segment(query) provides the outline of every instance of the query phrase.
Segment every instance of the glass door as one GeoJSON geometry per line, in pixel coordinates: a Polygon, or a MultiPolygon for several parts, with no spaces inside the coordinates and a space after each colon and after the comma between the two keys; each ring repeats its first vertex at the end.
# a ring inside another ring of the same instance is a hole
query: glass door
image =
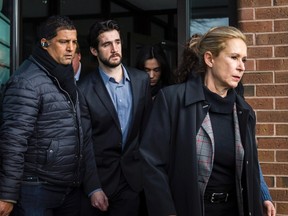
{"type": "Polygon", "coordinates": [[[200,0],[202,1],[196,0],[190,0],[190,13],[189,20],[190,18],[189,26],[190,36],[196,33],[202,34],[212,27],[219,26],[224,26],[231,25],[237,27],[237,0],[200,0]]]}
{"type": "Polygon", "coordinates": [[[11,25],[12,5],[12,1],[4,0],[0,0],[0,30],[1,28],[0,37],[0,81],[1,87],[8,79],[10,75],[11,63],[11,41],[11,25]]]}

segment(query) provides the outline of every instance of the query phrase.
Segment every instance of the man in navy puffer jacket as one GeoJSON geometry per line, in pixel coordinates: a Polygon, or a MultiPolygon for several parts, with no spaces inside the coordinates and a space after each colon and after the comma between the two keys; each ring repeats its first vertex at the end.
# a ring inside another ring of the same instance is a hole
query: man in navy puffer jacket
{"type": "Polygon", "coordinates": [[[14,206],[13,214],[27,216],[35,215],[39,216],[50,215],[78,215],[79,209],[79,185],[83,182],[87,195],[99,187],[95,163],[89,136],[85,136],[88,129],[83,128],[81,124],[80,105],[81,95],[77,92],[71,63],[74,55],[77,43],[77,34],[75,26],[68,17],[60,16],[53,16],[48,18],[40,30],[39,41],[31,56],[27,59],[13,75],[7,83],[4,93],[3,104],[3,121],[0,132],[0,151],[1,155],[0,168],[0,215],[9,215],[14,206]]]}

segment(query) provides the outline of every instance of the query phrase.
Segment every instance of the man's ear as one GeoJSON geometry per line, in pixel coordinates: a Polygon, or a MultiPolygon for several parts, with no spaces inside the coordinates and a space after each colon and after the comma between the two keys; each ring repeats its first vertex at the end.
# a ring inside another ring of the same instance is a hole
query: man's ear
{"type": "Polygon", "coordinates": [[[206,64],[208,67],[212,67],[214,62],[213,58],[213,54],[209,51],[206,51],[204,54],[204,60],[206,64]]]}
{"type": "Polygon", "coordinates": [[[40,44],[41,42],[41,46],[43,49],[47,49],[47,48],[50,44],[48,42],[45,38],[42,38],[40,44]]]}
{"type": "Polygon", "coordinates": [[[96,48],[92,47],[90,47],[90,51],[92,54],[93,55],[97,57],[98,56],[98,52],[97,52],[96,48]]]}

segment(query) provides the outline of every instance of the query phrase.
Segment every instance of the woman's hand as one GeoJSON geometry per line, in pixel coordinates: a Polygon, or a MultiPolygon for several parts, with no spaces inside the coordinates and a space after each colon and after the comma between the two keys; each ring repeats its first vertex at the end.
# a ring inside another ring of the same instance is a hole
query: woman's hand
{"type": "Polygon", "coordinates": [[[263,202],[263,206],[264,216],[276,216],[276,210],[273,204],[270,200],[267,200],[263,202]]]}

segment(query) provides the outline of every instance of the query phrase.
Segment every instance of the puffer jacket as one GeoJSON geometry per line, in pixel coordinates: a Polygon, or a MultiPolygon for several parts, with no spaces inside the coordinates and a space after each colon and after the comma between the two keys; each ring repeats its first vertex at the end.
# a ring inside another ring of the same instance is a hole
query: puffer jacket
{"type": "Polygon", "coordinates": [[[82,178],[81,167],[83,159],[82,155],[83,151],[83,136],[81,125],[78,99],[75,107],[72,100],[67,100],[66,93],[60,86],[56,78],[50,75],[33,57],[29,57],[20,67],[10,79],[7,84],[4,94],[3,107],[3,122],[0,133],[1,168],[0,173],[0,199],[11,200],[17,201],[20,184],[23,177],[28,176],[34,176],[51,184],[62,186],[78,186],[82,178]]]}

